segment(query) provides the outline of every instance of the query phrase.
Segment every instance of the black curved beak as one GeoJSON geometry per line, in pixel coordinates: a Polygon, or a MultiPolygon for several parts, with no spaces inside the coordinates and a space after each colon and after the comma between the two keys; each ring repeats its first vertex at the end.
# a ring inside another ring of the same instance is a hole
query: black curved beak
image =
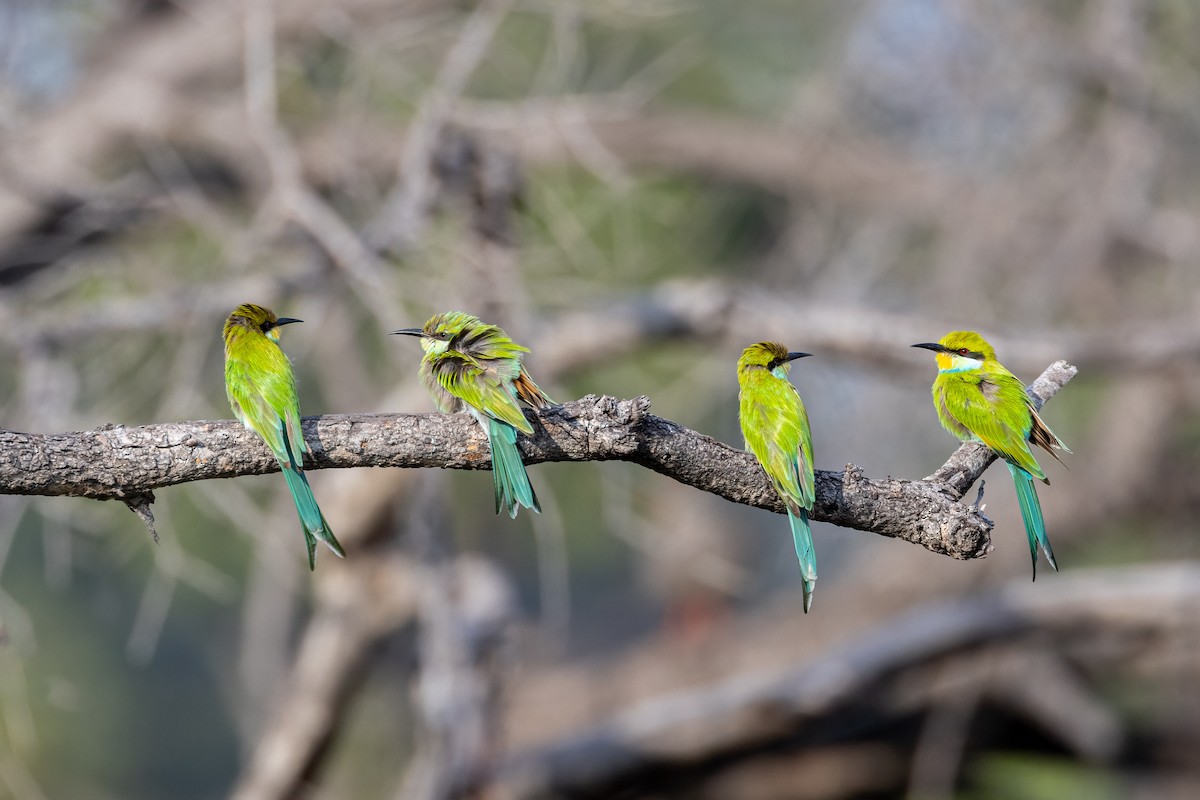
{"type": "Polygon", "coordinates": [[[276,327],[294,323],[300,323],[304,321],[300,319],[294,318],[282,317],[284,318],[278,318],[275,323],[276,327]]]}
{"type": "Polygon", "coordinates": [[[801,352],[791,351],[793,352],[788,352],[783,361],[788,362],[798,359],[806,357],[810,357],[813,355],[811,353],[801,352]]]}
{"type": "Polygon", "coordinates": [[[927,349],[936,352],[943,352],[947,349],[939,343],[919,343],[911,345],[910,347],[927,349]]]}
{"type": "Polygon", "coordinates": [[[390,332],[391,335],[398,335],[423,336],[423,329],[419,328],[408,328],[404,329],[401,329],[390,332]]]}

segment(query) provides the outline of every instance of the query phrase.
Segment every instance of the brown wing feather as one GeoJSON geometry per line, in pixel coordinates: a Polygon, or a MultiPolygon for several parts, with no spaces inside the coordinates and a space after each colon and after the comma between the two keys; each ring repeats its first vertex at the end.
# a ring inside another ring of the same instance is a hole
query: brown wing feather
{"type": "Polygon", "coordinates": [[[1041,419],[1036,409],[1031,406],[1032,424],[1029,435],[1029,441],[1042,448],[1060,463],[1066,466],[1056,451],[1063,450],[1070,452],[1063,443],[1041,419]]]}
{"type": "Polygon", "coordinates": [[[535,409],[541,409],[553,405],[553,401],[535,384],[523,367],[513,383],[518,398],[535,409]]]}

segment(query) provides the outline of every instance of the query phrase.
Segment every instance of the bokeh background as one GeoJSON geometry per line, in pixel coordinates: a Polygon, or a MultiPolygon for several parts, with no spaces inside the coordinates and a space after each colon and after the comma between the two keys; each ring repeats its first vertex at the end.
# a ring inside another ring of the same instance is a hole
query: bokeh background
{"type": "Polygon", "coordinates": [[[0,496],[0,796],[19,798],[448,798],[452,797],[793,798],[1180,798],[1200,795],[1200,574],[1195,519],[1200,506],[1200,7],[1188,0],[555,1],[0,0],[0,426],[43,433],[230,416],[222,385],[221,321],[236,304],[252,300],[306,321],[285,331],[306,414],[432,410],[416,378],[419,348],[384,334],[451,307],[474,311],[530,346],[529,371],[554,398],[649,395],[655,413],[737,445],[735,359],[745,344],[771,337],[818,355],[792,370],[813,422],[817,467],[921,479],[953,451],[929,404],[932,358],[907,346],[961,327],[981,330],[1027,382],[1060,357],[1081,369],[1043,414],[1074,451],[1041,494],[1062,570],[1029,582],[1028,553],[1006,471],[993,467],[984,480],[996,552],[966,564],[871,534],[814,525],[822,575],[811,615],[801,614],[798,574],[784,518],[706,495],[630,464],[549,464],[530,468],[545,514],[494,517],[489,475],[392,470],[317,471],[311,483],[350,558],[306,571],[294,511],[277,475],[207,482],[157,492],[158,546],[126,507],[77,499],[0,496]]]}

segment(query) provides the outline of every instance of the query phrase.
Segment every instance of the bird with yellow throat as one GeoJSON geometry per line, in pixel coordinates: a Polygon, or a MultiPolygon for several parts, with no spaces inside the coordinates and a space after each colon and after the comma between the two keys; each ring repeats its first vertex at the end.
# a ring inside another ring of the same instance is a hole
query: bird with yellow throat
{"type": "Polygon", "coordinates": [[[1003,459],[1014,481],[1018,501],[1030,549],[1035,579],[1039,546],[1051,567],[1058,568],[1047,534],[1034,479],[1050,484],[1029,445],[1037,445],[1061,462],[1056,450],[1071,452],[1042,420],[1023,383],[997,360],[994,348],[975,331],[953,331],[937,342],[918,343],[911,346],[934,351],[939,371],[931,389],[937,416],[944,428],[962,441],[981,441],[1003,459]]]}

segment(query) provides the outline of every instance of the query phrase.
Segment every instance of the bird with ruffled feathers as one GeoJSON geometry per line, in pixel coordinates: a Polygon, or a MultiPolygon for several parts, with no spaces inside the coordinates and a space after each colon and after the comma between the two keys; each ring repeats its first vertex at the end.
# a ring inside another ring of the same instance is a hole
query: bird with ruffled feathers
{"type": "Polygon", "coordinates": [[[497,514],[502,508],[514,519],[519,507],[541,510],[516,444],[518,433],[533,434],[533,428],[522,412],[518,400],[538,410],[554,403],[531,379],[521,360],[528,349],[516,343],[498,326],[484,323],[476,316],[459,311],[450,311],[432,316],[422,328],[400,329],[392,333],[419,337],[423,352],[419,375],[441,412],[450,413],[464,410],[471,414],[487,434],[491,454],[497,514]]]}

